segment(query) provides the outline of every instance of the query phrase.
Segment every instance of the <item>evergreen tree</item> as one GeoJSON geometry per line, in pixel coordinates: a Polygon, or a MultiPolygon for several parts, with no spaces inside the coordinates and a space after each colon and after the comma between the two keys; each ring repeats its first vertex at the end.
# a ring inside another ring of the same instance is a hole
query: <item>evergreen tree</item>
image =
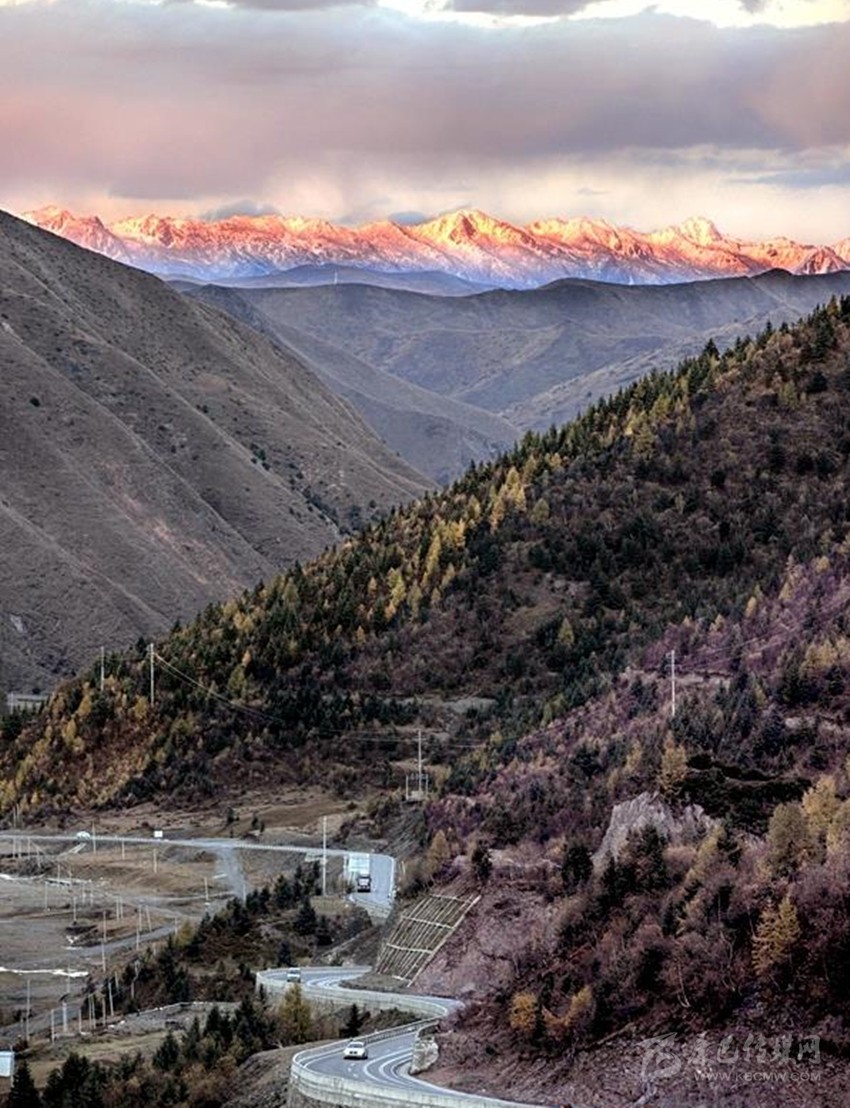
{"type": "Polygon", "coordinates": [[[343,1036],[351,1038],[356,1037],[359,1033],[363,1022],[361,1014],[356,1003],[352,1003],[347,1020],[342,1029],[343,1036]]]}
{"type": "Polygon", "coordinates": [[[316,933],[317,923],[317,915],[308,896],[304,896],[301,901],[298,913],[293,925],[294,929],[299,935],[305,936],[316,933]]]}
{"type": "Polygon", "coordinates": [[[282,1041],[286,1044],[294,1044],[306,1042],[310,1037],[312,1026],[312,1014],[309,1004],[304,996],[300,985],[296,983],[288,988],[278,1011],[278,1019],[282,1041]]]}
{"type": "Polygon", "coordinates": [[[25,1059],[16,1063],[14,1076],[10,1092],[6,1103],[8,1108],[42,1108],[42,1100],[33,1080],[28,1064],[25,1059]]]}

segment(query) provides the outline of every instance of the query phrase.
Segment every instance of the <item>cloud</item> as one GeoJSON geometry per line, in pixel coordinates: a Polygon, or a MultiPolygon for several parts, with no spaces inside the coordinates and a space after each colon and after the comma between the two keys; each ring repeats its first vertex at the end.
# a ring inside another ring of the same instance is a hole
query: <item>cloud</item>
{"type": "Polygon", "coordinates": [[[445,6],[445,10],[451,10],[460,13],[486,13],[498,16],[546,16],[551,17],[571,15],[587,9],[593,5],[594,0],[451,0],[445,6]]]}
{"type": "Polygon", "coordinates": [[[223,220],[235,216],[256,216],[281,215],[280,209],[272,205],[249,200],[232,201],[221,206],[202,212],[199,217],[205,220],[223,220]]]}
{"type": "Polygon", "coordinates": [[[741,183],[753,185],[766,185],[795,190],[819,190],[827,188],[850,189],[850,158],[840,164],[823,166],[803,166],[781,169],[766,173],[757,173],[748,177],[738,178],[741,183]]]}
{"type": "MultiPolygon", "coordinates": [[[[110,208],[110,212],[231,210],[258,196],[281,211],[336,218],[348,214],[367,220],[393,212],[431,212],[470,202],[516,220],[591,208],[618,222],[665,223],[671,201],[721,218],[710,197],[731,209],[736,195],[747,212],[757,188],[740,184],[742,174],[762,178],[757,189],[790,196],[794,178],[769,180],[814,149],[850,147],[850,25],[782,31],[766,27],[726,31],[698,21],[650,13],[623,20],[561,21],[538,27],[488,28],[414,19],[386,9],[348,6],[333,12],[250,9],[246,3],[218,9],[181,0],[166,5],[59,0],[0,8],[0,206],[29,207],[48,200],[110,208]]],[[[799,207],[799,219],[823,218],[799,207]]]]}
{"type": "Polygon", "coordinates": [[[434,212],[429,213],[413,210],[415,211],[405,211],[395,212],[388,214],[387,218],[397,224],[413,226],[424,223],[433,218],[434,212]]]}
{"type": "MultiPolygon", "coordinates": [[[[258,12],[303,12],[321,9],[327,9],[350,6],[369,7],[374,5],[375,0],[220,0],[221,5],[230,8],[258,12]]],[[[165,0],[165,6],[180,5],[203,7],[207,6],[203,0],[165,0]]]]}

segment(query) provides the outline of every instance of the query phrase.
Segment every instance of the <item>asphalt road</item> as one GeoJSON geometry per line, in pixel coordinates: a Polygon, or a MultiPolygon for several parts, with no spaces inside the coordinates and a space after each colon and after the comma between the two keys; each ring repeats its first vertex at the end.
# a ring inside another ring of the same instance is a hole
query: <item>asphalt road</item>
{"type": "MultiPolygon", "coordinates": [[[[389,1033],[378,1039],[367,1038],[368,1056],[367,1060],[347,1060],[343,1057],[344,1041],[302,1051],[298,1056],[299,1063],[313,1073],[350,1080],[363,1084],[363,1104],[368,1103],[369,1088],[393,1088],[407,1094],[403,1102],[413,1106],[423,1104],[423,1094],[442,1094],[482,1107],[504,1103],[478,1094],[456,1092],[412,1076],[408,1072],[418,1031],[400,1031],[396,1034],[389,1033]]],[[[308,999],[323,999],[330,994],[349,1003],[357,1003],[360,991],[342,985],[372,970],[367,965],[343,968],[302,968],[302,988],[308,999]]],[[[427,1001],[435,1006],[435,1019],[461,1009],[461,1003],[449,998],[418,994],[418,999],[427,1001]]],[[[285,980],[286,969],[263,972],[268,981],[285,980]]],[[[403,1009],[409,997],[398,993],[398,1006],[403,1009]]],[[[358,1001],[361,1005],[368,1008],[368,997],[358,1001]]],[[[390,999],[394,994],[384,994],[390,999]]]]}
{"type": "MultiPolygon", "coordinates": [[[[296,853],[309,856],[311,860],[321,860],[322,847],[264,843],[241,839],[221,838],[183,838],[165,837],[156,840],[149,836],[117,836],[96,834],[96,838],[81,838],[74,833],[32,834],[20,830],[0,832],[0,840],[18,839],[35,843],[51,842],[68,843],[94,850],[98,844],[118,845],[122,843],[155,847],[178,846],[204,850],[220,857],[234,896],[243,897],[247,891],[238,858],[239,851],[259,851],[289,854],[296,853]]],[[[395,860],[391,856],[373,853],[370,857],[371,889],[369,893],[353,893],[350,898],[375,916],[386,917],[391,910],[395,886],[395,860]]],[[[344,858],[352,851],[328,847],[327,857],[344,858]]]]}

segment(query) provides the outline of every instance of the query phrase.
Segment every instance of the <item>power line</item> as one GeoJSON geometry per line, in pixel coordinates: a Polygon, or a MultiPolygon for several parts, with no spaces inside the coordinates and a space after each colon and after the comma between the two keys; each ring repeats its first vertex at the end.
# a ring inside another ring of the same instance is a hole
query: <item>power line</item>
{"type": "MultiPolygon", "coordinates": [[[[283,719],[263,710],[239,703],[208,687],[154,651],[153,656],[169,673],[197,689],[218,702],[234,711],[241,712],[265,721],[289,728],[293,726],[293,721],[283,719]]],[[[358,732],[349,728],[332,728],[322,725],[311,729],[314,734],[323,737],[340,737],[345,736],[357,742],[389,742],[412,741],[415,736],[395,732],[391,733],[375,732],[358,732]]],[[[458,743],[447,736],[436,741],[443,743],[449,742],[454,746],[480,747],[483,743],[458,743]]]]}

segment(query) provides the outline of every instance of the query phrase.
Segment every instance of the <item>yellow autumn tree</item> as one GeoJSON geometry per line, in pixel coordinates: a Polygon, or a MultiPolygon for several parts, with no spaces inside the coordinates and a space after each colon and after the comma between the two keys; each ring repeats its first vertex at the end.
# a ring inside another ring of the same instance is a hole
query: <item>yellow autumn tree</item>
{"type": "Polygon", "coordinates": [[[524,1037],[529,1038],[534,1034],[538,1018],[538,1000],[535,994],[528,991],[521,991],[514,994],[511,1001],[509,1016],[509,1027],[524,1037]]]}
{"type": "Polygon", "coordinates": [[[429,879],[441,871],[451,859],[452,855],[448,840],[443,830],[439,829],[432,838],[426,857],[426,869],[429,879]]]}
{"type": "Polygon", "coordinates": [[[805,815],[811,840],[819,845],[824,844],[830,826],[841,803],[836,793],[836,783],[834,777],[828,775],[819,779],[802,797],[802,808],[805,815]]]}
{"type": "Polygon", "coordinates": [[[812,854],[812,844],[808,824],[801,805],[796,803],[785,803],[777,806],[771,817],[768,828],[768,861],[773,874],[779,876],[789,876],[794,874],[800,866],[812,854]]]}
{"type": "Polygon", "coordinates": [[[687,773],[687,754],[684,746],[676,743],[669,735],[664,745],[658,779],[658,788],[665,797],[674,798],[681,792],[687,773]]]}
{"type": "Polygon", "coordinates": [[[789,962],[801,934],[801,928],[796,910],[787,893],[778,905],[769,905],[763,912],[754,937],[752,955],[754,968],[759,977],[765,977],[789,962]]]}

